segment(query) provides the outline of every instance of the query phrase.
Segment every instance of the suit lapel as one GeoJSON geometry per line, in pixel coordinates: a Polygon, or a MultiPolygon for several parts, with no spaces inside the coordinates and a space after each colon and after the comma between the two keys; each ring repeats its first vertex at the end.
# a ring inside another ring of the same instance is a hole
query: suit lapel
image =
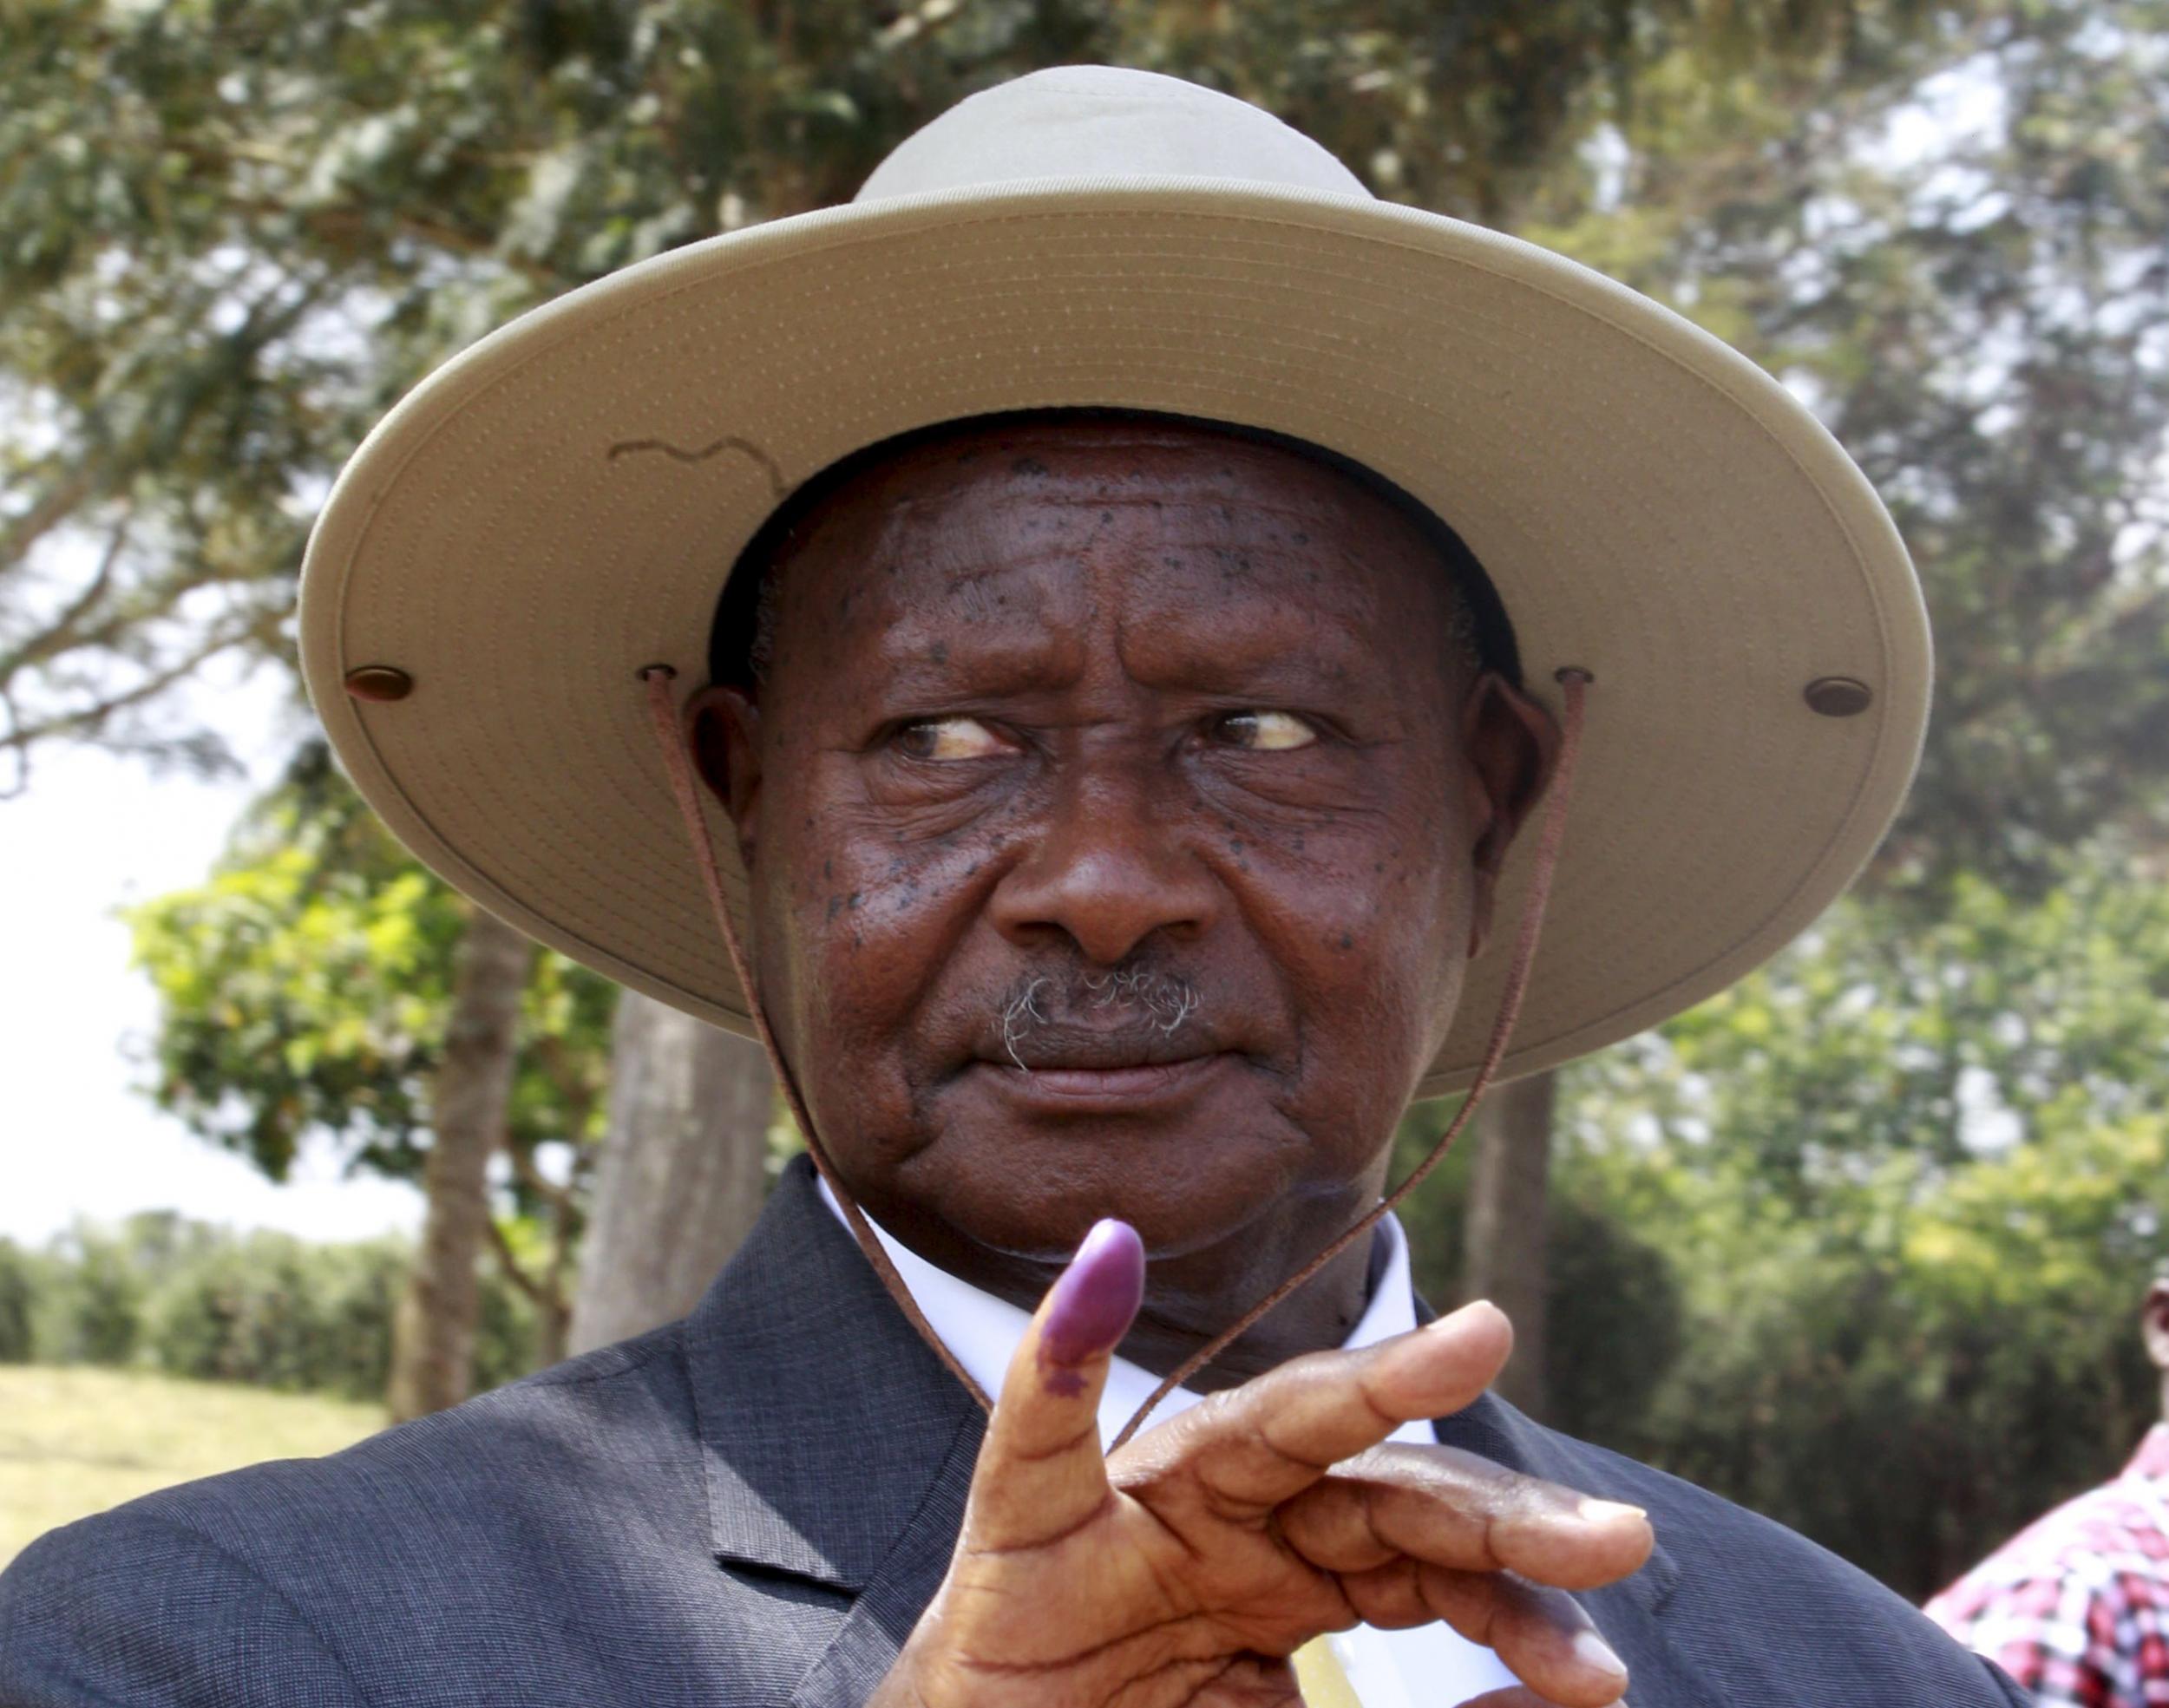
{"type": "Polygon", "coordinates": [[[711,1545],[718,1561],[802,1577],[856,1595],[841,1631],[801,1682],[796,1699],[812,1702],[862,1699],[881,1676],[947,1568],[984,1423],[976,1404],[912,1331],[852,1240],[819,1200],[809,1166],[800,1158],[785,1174],[753,1233],[687,1320],[687,1354],[705,1474],[711,1545]]]}

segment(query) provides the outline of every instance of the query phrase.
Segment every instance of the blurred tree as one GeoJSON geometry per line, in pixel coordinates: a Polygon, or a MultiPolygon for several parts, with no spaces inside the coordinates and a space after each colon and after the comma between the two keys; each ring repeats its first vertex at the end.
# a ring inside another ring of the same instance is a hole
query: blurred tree
{"type": "MultiPolygon", "coordinates": [[[[414,1257],[409,1241],[391,1237],[351,1244],[316,1245],[266,1230],[241,1234],[163,1211],[131,1216],[116,1229],[80,1225],[34,1252],[0,1240],[0,1363],[147,1362],[171,1374],[263,1386],[331,1391],[356,1398],[383,1397],[392,1366],[393,1322],[414,1257]]],[[[495,1269],[485,1279],[475,1360],[477,1386],[495,1386],[533,1368],[538,1329],[531,1300],[495,1269]]]]}
{"type": "MultiPolygon", "coordinates": [[[[1569,1149],[1561,1190],[1547,1198],[1542,1261],[1519,1273],[1540,1280],[1544,1290],[1533,1312],[1527,1298],[1517,1302],[1515,1351],[1497,1390],[1518,1406],[1532,1398],[1542,1405],[1550,1426],[1615,1447],[1643,1437],[1682,1350],[1684,1278],[1694,1270],[1693,1256],[1655,1245],[1614,1198],[1578,1166],[1569,1149]],[[1539,1337],[1525,1336],[1522,1325],[1532,1316],[1543,1325],[1539,1337]]],[[[1402,1207],[1418,1291],[1441,1308],[1499,1292],[1470,1249],[1484,1237],[1478,1180],[1492,1159],[1475,1147],[1449,1157],[1402,1207]]],[[[1427,1154],[1452,1112],[1451,1105],[1420,1104],[1405,1117],[1396,1144],[1396,1162],[1406,1170],[1427,1154]]]]}
{"type": "Polygon", "coordinates": [[[2169,802],[2169,6],[2161,0],[2030,0],[1995,9],[1952,38],[1924,76],[1864,82],[1803,62],[1722,78],[1684,52],[1650,69],[1608,145],[1550,184],[1528,232],[1675,304],[1776,371],[1815,406],[1886,498],[1922,571],[1938,647],[1938,697],[1920,780],[1873,875],[1880,889],[1938,909],[1942,887],[1970,872],[2035,888],[2054,880],[2061,852],[2118,823],[2159,837],[2169,802]]]}
{"type": "Polygon", "coordinates": [[[1852,900],[1776,964],[1654,1037],[1575,1068],[1567,1190],[1667,1255],[1684,1299],[1683,1350],[1644,1418],[1597,1418],[1597,1435],[1793,1524],[1914,1595],[1926,1594],[2048,1506],[2113,1471],[2156,1413],[2157,1384],[2136,1338],[2138,1305],[2169,1224],[2169,1066],[2159,1044],[2169,987],[2169,892],[2161,873],[2115,844],[2088,851],[2040,895],[1963,877],[1945,919],[1894,930],[1890,902],[1852,900]]]}
{"type": "Polygon", "coordinates": [[[609,1116],[588,1220],[587,1245],[573,1312],[569,1351],[582,1351],[643,1332],[688,1312],[759,1215],[768,1187],[766,1135],[774,1109],[771,1078],[759,1046],[628,990],[618,1002],[613,1031],[609,1116]]]}
{"type": "Polygon", "coordinates": [[[467,1386],[475,1248],[487,1240],[507,1276],[534,1301],[541,1358],[561,1356],[570,1310],[569,1268],[581,1225],[584,1182],[601,1118],[605,1044],[614,986],[560,957],[543,953],[424,874],[368,814],[316,744],[241,828],[228,860],[205,887],[155,900],[131,913],[138,955],[160,992],[154,1096],[204,1136],[246,1155],[272,1179],[284,1179],[305,1131],[325,1130],[348,1146],[351,1166],[429,1184],[431,1217],[411,1283],[416,1295],[394,1366],[403,1410],[429,1409],[467,1386]],[[509,1220],[487,1214],[482,1170],[501,1148],[509,1220]]]}
{"type": "Polygon", "coordinates": [[[134,1357],[141,1340],[146,1283],[135,1260],[135,1242],[79,1220],[68,1232],[51,1241],[35,1277],[38,1284],[30,1302],[32,1349],[43,1358],[62,1362],[125,1364],[134,1357]]]}
{"type": "MultiPolygon", "coordinates": [[[[477,1264],[487,1229],[495,1227],[488,1201],[488,1165],[505,1138],[522,997],[536,946],[516,930],[480,907],[472,907],[455,953],[442,1049],[430,1086],[430,1142],[423,1173],[427,1207],[419,1249],[396,1319],[388,1404],[395,1423],[455,1405],[469,1396],[480,1303],[477,1264]]],[[[525,1273],[501,1244],[501,1260],[513,1273],[525,1273]]],[[[550,1314],[559,1325],[567,1314],[560,1303],[550,1314]]],[[[562,1332],[550,1352],[562,1353],[562,1332]]]]}
{"type": "Polygon", "coordinates": [[[1556,1417],[1550,1401],[1548,1329],[1552,1223],[1550,1182],[1558,1075],[1542,1071],[1496,1090],[1473,1122],[1474,1151],[1466,1205],[1461,1293],[1466,1299],[1488,1299],[1504,1311],[1514,1325],[1516,1355],[1496,1385],[1500,1395],[1534,1417],[1550,1421],[1556,1417]]]}

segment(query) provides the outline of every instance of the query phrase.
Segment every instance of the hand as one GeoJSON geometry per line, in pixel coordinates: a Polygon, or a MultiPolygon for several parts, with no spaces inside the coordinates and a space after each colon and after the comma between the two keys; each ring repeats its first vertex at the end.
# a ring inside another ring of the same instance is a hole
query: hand
{"type": "Polygon", "coordinates": [[[1602,1708],[1621,1698],[1627,1672],[1565,1591],[1594,1587],[1637,1570],[1654,1540],[1640,1509],[1584,1498],[1453,1450],[1379,1444],[1401,1423],[1450,1414],[1478,1397],[1510,1351],[1510,1327],[1497,1308],[1481,1304],[1362,1351],[1312,1354],[1215,1397],[1104,1458],[1096,1414],[1111,1357],[1142,1300],[1143,1258],[1136,1234],[1120,1222],[1102,1222],[1048,1294],[1015,1354],[979,1458],[961,1535],[946,1579],[868,1708],[1301,1708],[1289,1654],[1312,1637],[1364,1622],[1390,1629],[1440,1620],[1494,1651],[1529,1690],[1487,1694],[1484,1708],[1602,1708]]]}

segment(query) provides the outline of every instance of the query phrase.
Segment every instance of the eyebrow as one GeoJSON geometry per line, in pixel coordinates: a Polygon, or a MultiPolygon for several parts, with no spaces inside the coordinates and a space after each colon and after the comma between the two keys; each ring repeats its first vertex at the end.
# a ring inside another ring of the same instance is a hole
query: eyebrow
{"type": "MultiPolygon", "coordinates": [[[[1121,643],[1125,668],[1143,686],[1162,691],[1186,691],[1227,698],[1302,701],[1325,691],[1342,699],[1392,693],[1372,650],[1361,645],[1347,623],[1326,618],[1293,645],[1280,638],[1216,623],[1176,645],[1158,637],[1139,645],[1127,634],[1121,643]]],[[[1020,620],[1006,633],[1007,625],[961,624],[936,635],[920,624],[899,625],[884,636],[875,657],[886,673],[879,691],[908,698],[934,700],[947,697],[1002,699],[1061,690],[1075,683],[1086,665],[1083,638],[1020,620]]]]}

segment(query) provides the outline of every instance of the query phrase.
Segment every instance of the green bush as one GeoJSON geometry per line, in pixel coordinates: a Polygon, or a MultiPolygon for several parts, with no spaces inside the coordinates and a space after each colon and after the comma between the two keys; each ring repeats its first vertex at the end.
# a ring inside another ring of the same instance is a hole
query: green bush
{"type": "Polygon", "coordinates": [[[382,1394],[389,1365],[391,1317],[403,1281],[407,1253],[397,1241],[314,1247],[287,1236],[261,1233],[216,1246],[178,1270],[161,1287],[152,1306],[150,1342],[155,1361],[169,1373],[272,1387],[329,1391],[364,1398],[382,1394]]]}
{"type": "MultiPolygon", "coordinates": [[[[1679,1274],[1670,1257],[1637,1235],[1622,1210],[1604,1201],[1595,1182],[1564,1169],[1552,1189],[1548,1212],[1543,1386],[1549,1404],[1542,1421],[1565,1432],[1617,1447],[1640,1439],[1683,1349],[1683,1304],[1679,1274]]],[[[1399,1211],[1410,1240],[1416,1288],[1434,1308],[1445,1310],[1461,1302],[1464,1227],[1475,1138],[1468,1135],[1399,1211]]],[[[1451,1105],[1425,1104],[1406,1117],[1397,1141],[1395,1169],[1404,1174],[1429,1153],[1451,1111],[1451,1105]]]]}
{"type": "MultiPolygon", "coordinates": [[[[36,1254],[0,1240],[0,1362],[153,1365],[173,1375],[281,1389],[328,1391],[359,1398],[381,1397],[389,1375],[393,1323],[411,1253],[402,1239],[320,1246],[270,1231],[239,1234],[165,1213],[134,1216],[116,1233],[82,1226],[36,1254]]],[[[513,1379],[536,1367],[536,1312],[491,1266],[483,1270],[474,1379],[478,1391],[513,1379]]]]}
{"type": "Polygon", "coordinates": [[[32,1310],[38,1290],[37,1260],[11,1241],[0,1238],[0,1363],[23,1364],[32,1360],[35,1346],[32,1310]]]}
{"type": "Polygon", "coordinates": [[[45,1278],[31,1306],[33,1348],[42,1362],[120,1364],[132,1361],[141,1343],[146,1284],[141,1270],[123,1241],[88,1225],[79,1225],[49,1247],[45,1278]]]}

